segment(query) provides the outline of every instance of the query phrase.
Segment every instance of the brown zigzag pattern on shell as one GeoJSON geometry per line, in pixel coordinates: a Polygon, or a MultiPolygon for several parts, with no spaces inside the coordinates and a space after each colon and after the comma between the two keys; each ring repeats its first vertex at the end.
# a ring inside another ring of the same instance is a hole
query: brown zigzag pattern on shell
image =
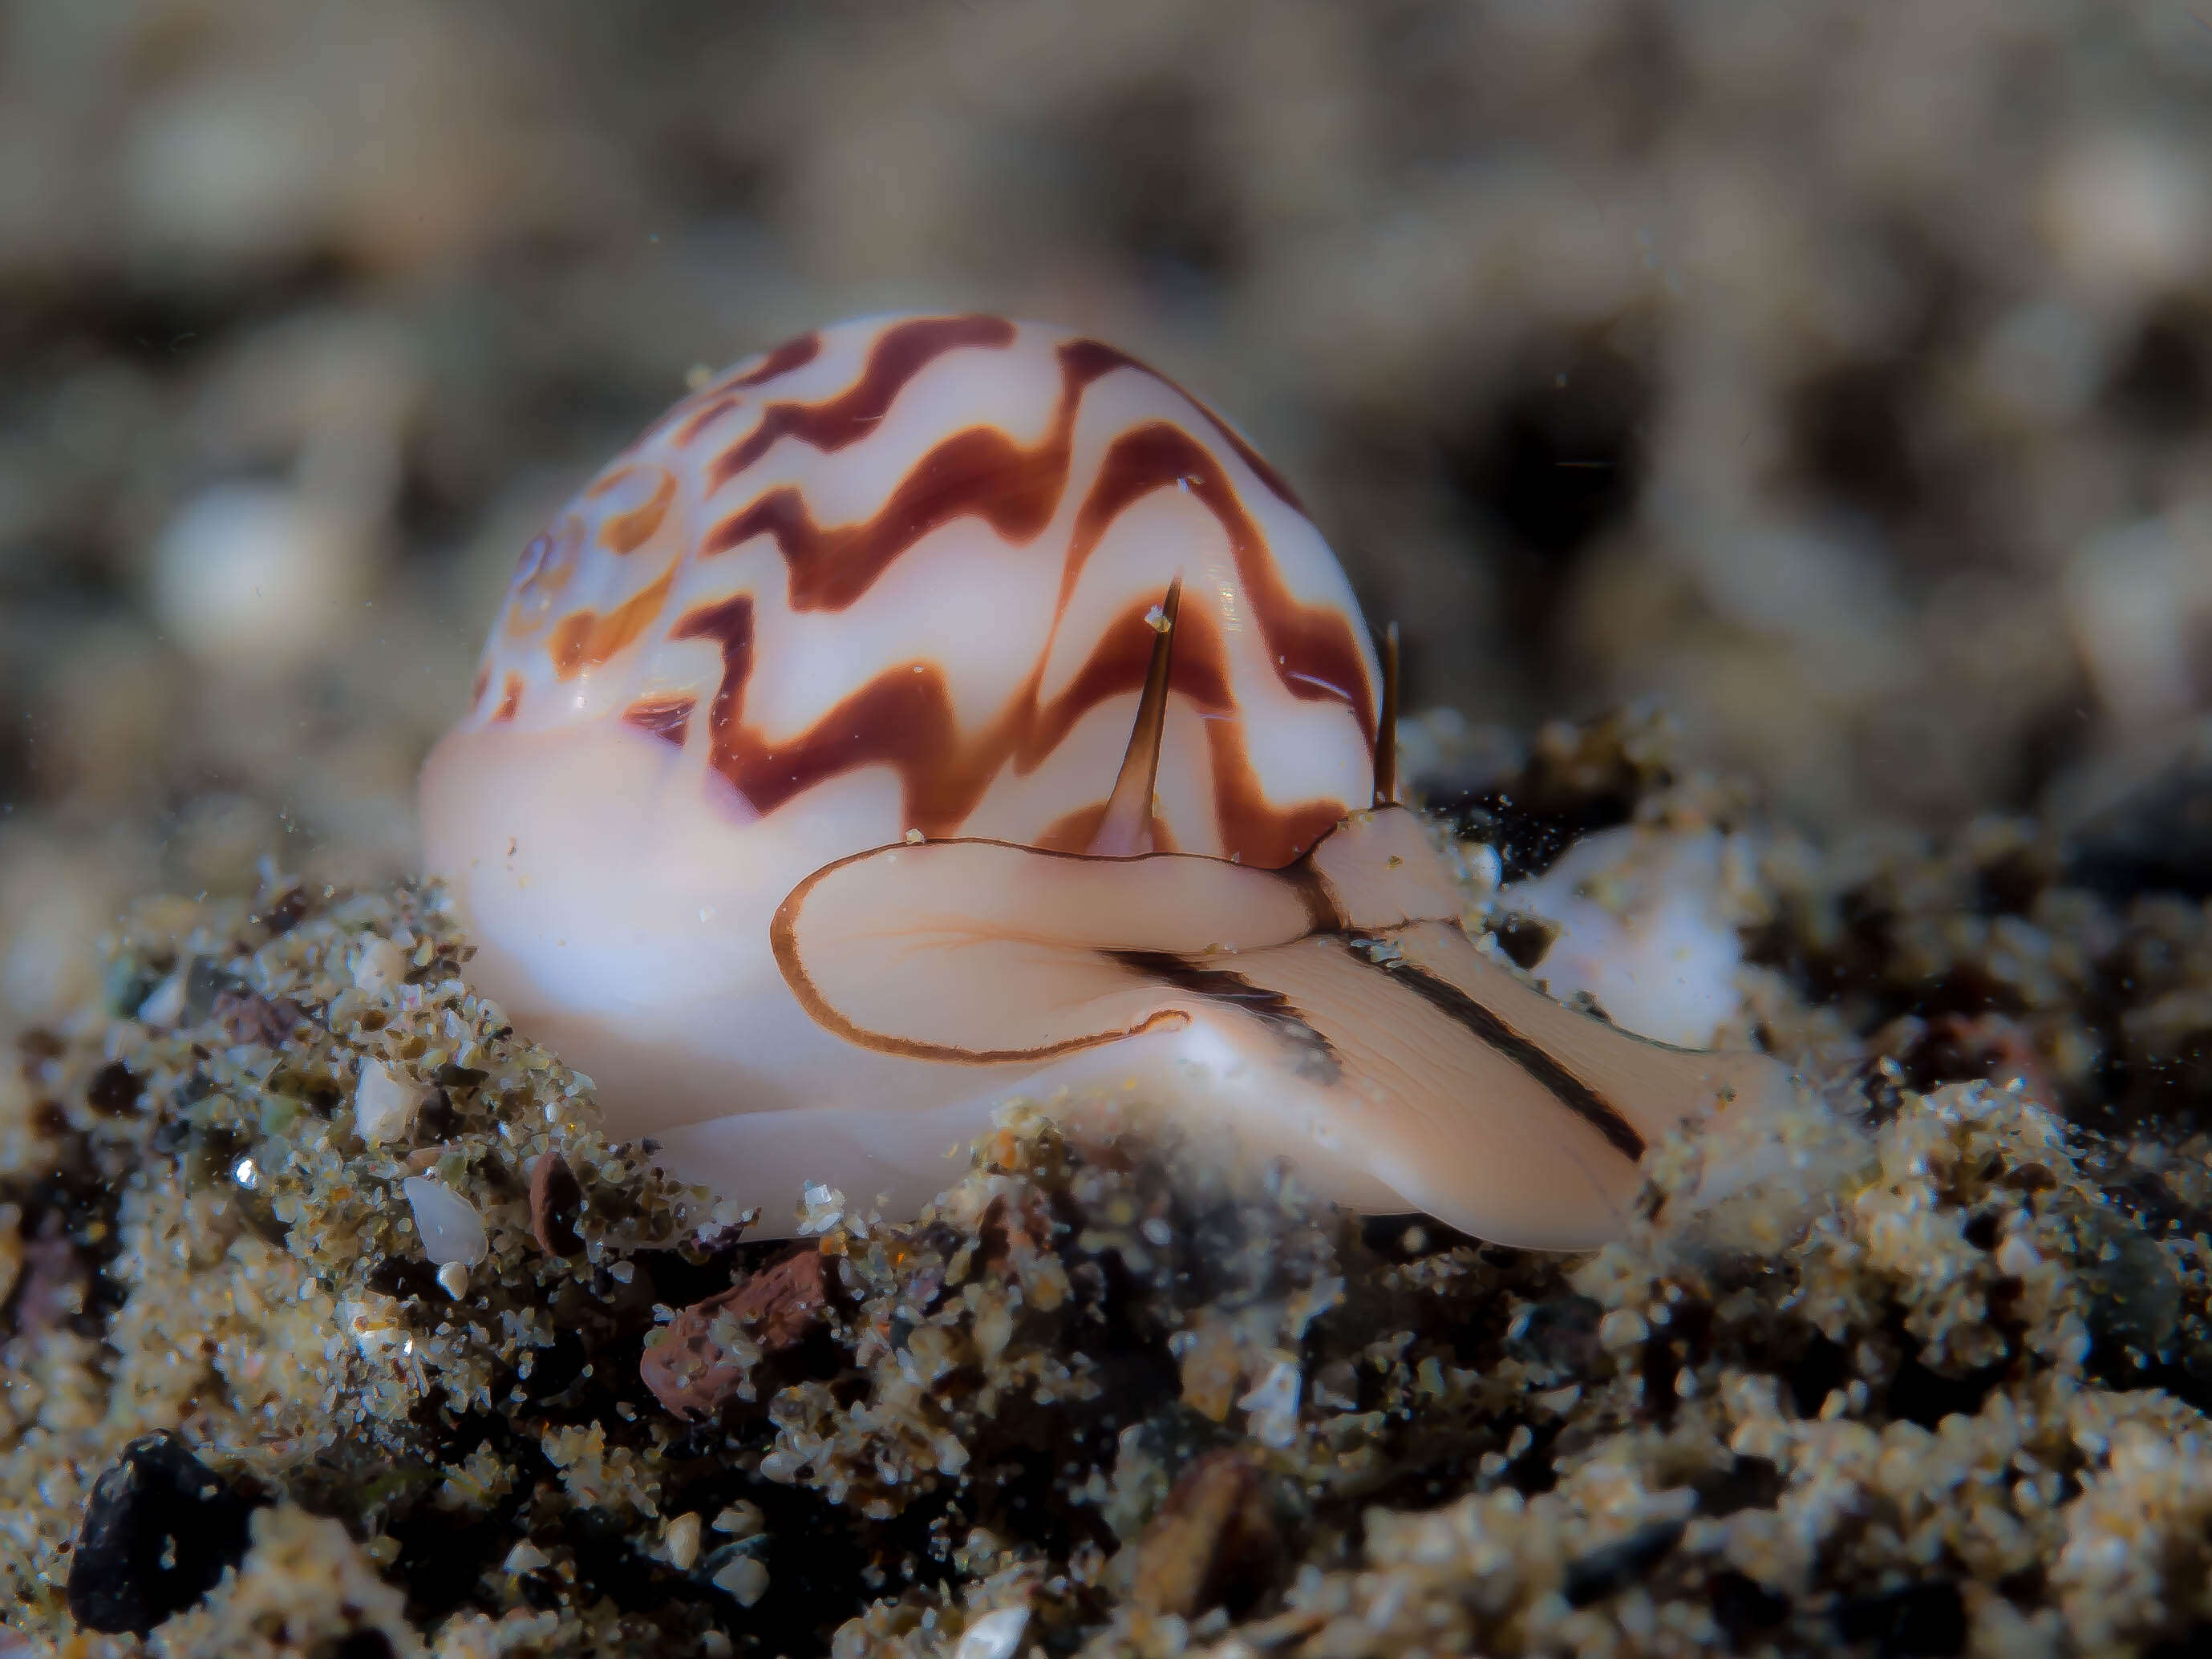
{"type": "MultiPolygon", "coordinates": [[[[781,483],[723,516],[644,587],[605,611],[578,607],[552,621],[544,643],[557,679],[569,682],[659,638],[713,640],[723,658],[720,684],[706,708],[714,765],[763,813],[823,780],[857,767],[887,764],[900,774],[908,821],[933,836],[955,832],[1004,765],[1031,770],[1091,708],[1140,685],[1152,633],[1136,613],[1118,619],[1095,644],[1073,681],[1047,706],[1036,701],[1050,636],[1021,689],[980,727],[960,730],[944,676],[930,663],[891,665],[799,734],[769,742],[743,722],[744,684],[755,661],[753,599],[745,594],[664,618],[679,568],[767,536],[781,552],[793,611],[839,611],[855,603],[907,552],[939,527],[971,516],[1018,548],[1054,522],[1072,482],[1073,435],[1088,387],[1110,373],[1134,369],[1178,393],[1269,491],[1296,510],[1297,499],[1269,465],[1214,412],[1125,352],[1091,339],[1059,343],[1060,393],[1042,436],[1026,447],[993,424],[955,431],[909,466],[877,512],[857,524],[819,525],[801,489],[781,483]]],[[[1180,423],[1153,418],[1115,434],[1085,479],[1065,550],[1054,635],[1087,562],[1121,514],[1158,489],[1182,489],[1219,524],[1277,678],[1294,698],[1344,702],[1364,731],[1373,732],[1373,701],[1353,625],[1334,607],[1297,601],[1220,456],[1180,423]]],[[[708,493],[739,476],[786,436],[829,454],[865,441],[925,368],[957,350],[1003,350],[1016,340],[1015,325],[991,316],[905,319],[873,338],[858,376],[818,400],[769,402],[745,433],[703,461],[708,493]]],[[[1339,802],[1270,805],[1235,720],[1211,718],[1204,726],[1221,836],[1257,863],[1287,864],[1336,819],[1339,802]]],[[[817,359],[823,341],[812,333],[777,347],[750,369],[685,399],[625,455],[629,460],[659,433],[680,449],[744,402],[744,395],[817,359]]],[[[1226,654],[1207,623],[1184,629],[1172,688],[1203,710],[1231,713],[1226,654]]],[[[647,500],[602,522],[596,540],[618,555],[641,548],[659,526],[678,493],[674,476],[663,468],[647,500]]],[[[694,700],[659,696],[629,704],[623,720],[680,746],[690,730],[694,700]]],[[[1041,846],[1082,846],[1100,809],[1089,805],[1050,825],[1041,846]]],[[[631,476],[635,465],[617,465],[586,492],[602,495],[631,476]]],[[[513,720],[521,687],[511,675],[497,718],[513,720]]],[[[540,582],[563,584],[569,571],[547,560],[540,582]]]]}

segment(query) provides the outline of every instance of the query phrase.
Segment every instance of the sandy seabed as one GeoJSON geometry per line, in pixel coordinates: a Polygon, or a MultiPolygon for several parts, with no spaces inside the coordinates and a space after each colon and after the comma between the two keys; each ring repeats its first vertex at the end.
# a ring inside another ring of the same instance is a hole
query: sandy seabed
{"type": "Polygon", "coordinates": [[[2205,1304],[2212,1141],[2172,1109],[2199,1090],[2212,939],[2203,902],[2150,888],[2127,830],[2062,849],[2031,822],[1988,819],[1941,846],[1908,839],[1816,848],[1765,826],[1732,787],[1673,775],[1663,726],[1620,720],[1548,731],[1485,779],[1431,744],[1437,823],[1468,838],[1470,919],[1540,977],[1551,940],[1480,878],[1540,869],[1577,832],[1625,821],[1653,838],[1723,833],[1741,854],[1739,1010],[1726,1032],[1789,1057],[1821,1097],[1773,1126],[1763,1179],[1711,1204],[1698,1142],[1668,1142],[1622,1241],[1580,1258],[1497,1249],[1419,1220],[1336,1213],[1275,1171],[1226,1172],[1170,1128],[1072,1141],[1038,1111],[1011,1111],[963,1182],[910,1223],[813,1188],[797,1243],[749,1243],[738,1218],[603,1135],[590,1085],[466,989],[467,948],[434,890],[304,889],[271,872],[255,900],[146,902],[109,949],[102,995],[22,1040],[0,1096],[0,1607],[33,1652],[281,1655],[1148,1654],[2182,1653],[2212,1628],[2212,1353],[2205,1304]],[[480,1224],[480,1260],[440,1269],[408,1182],[434,1183],[467,1213],[428,1212],[440,1244],[480,1224]]]}

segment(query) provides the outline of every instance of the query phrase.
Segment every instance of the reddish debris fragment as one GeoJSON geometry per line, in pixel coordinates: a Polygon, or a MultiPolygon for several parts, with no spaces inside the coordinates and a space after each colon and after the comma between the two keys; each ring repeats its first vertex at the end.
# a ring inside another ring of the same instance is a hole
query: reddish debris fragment
{"type": "Polygon", "coordinates": [[[1960,1071],[1977,1072],[2001,1087],[2018,1080],[2029,1096],[2049,1105],[2060,1099],[2045,1062],[2029,1032],[2014,1021],[1995,1013],[1972,1018],[1956,1014],[1940,1017],[1932,1023],[1931,1034],[1938,1044],[1947,1046],[1957,1060],[1960,1071]]]}
{"type": "Polygon", "coordinates": [[[1894,1061],[1902,1085],[1924,1092],[1946,1083],[1979,1078],[2003,1088],[2017,1082],[2029,1096],[2047,1105],[2057,1105],[2062,1096],[2031,1030],[2004,1015],[1991,1013],[1976,1017],[1949,1013],[1925,1019],[1908,1015],[1894,1019],[1873,1034],[1870,1044],[1875,1060],[1894,1061]]]}
{"type": "Polygon", "coordinates": [[[764,1352],[775,1355],[798,1346],[818,1325],[830,1293],[824,1258],[813,1247],[805,1247],[728,1290],[678,1313],[665,1342],[647,1351],[641,1362],[641,1376],[664,1407],[680,1418],[694,1420],[712,1415],[737,1394],[747,1374],[745,1365],[715,1340],[713,1328],[725,1313],[745,1327],[764,1352]]]}
{"type": "Polygon", "coordinates": [[[1249,1454],[1234,1449],[1206,1453],[1187,1467],[1138,1543],[1133,1600],[1151,1613],[1188,1619],[1220,1604],[1241,1611],[1264,1589],[1279,1558],[1279,1543],[1261,1468],[1249,1454]]]}
{"type": "Polygon", "coordinates": [[[1050,1247],[1057,1225],[1048,1199],[1036,1187],[1024,1187],[1010,1200],[1005,1194],[993,1200],[984,1214],[979,1229],[985,1267],[995,1268],[1029,1262],[1045,1253],[1050,1247]]]}
{"type": "Polygon", "coordinates": [[[533,1235],[540,1249],[550,1256],[567,1257],[582,1249],[582,1241],[574,1225],[583,1197],[580,1184],[559,1152],[549,1152],[538,1158],[532,1168],[530,1188],[530,1212],[533,1235]]]}
{"type": "Polygon", "coordinates": [[[269,999],[254,991],[222,990],[215,997],[211,1016],[233,1044],[252,1044],[275,1048],[287,1042],[305,1015],[300,1004],[289,998],[269,999]]]}
{"type": "Polygon", "coordinates": [[[14,1323],[19,1333],[34,1334],[57,1328],[84,1309],[90,1273],[65,1231],[63,1214],[58,1209],[46,1212],[36,1234],[22,1242],[24,1271],[14,1304],[14,1323]]]}

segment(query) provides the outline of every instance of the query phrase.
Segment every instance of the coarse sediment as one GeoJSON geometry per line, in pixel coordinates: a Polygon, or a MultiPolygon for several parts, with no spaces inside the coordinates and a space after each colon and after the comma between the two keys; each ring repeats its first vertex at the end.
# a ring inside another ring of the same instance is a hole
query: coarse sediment
{"type": "Polygon", "coordinates": [[[1579,1259],[1494,1249],[1419,1220],[1338,1214],[1275,1174],[1221,1169],[1166,1129],[1072,1140],[1037,1110],[1010,1112],[963,1181],[910,1223],[815,1189],[799,1244],[749,1243],[734,1215],[601,1135],[589,1085],[465,988],[466,945],[434,891],[307,891],[272,874],[252,902],[149,902],[112,944],[104,997],[27,1038],[0,1085],[0,1601],[13,1630],[74,1655],[410,1655],[1217,1653],[1222,1655],[2150,1652],[2212,1630],[2212,1331],[2206,1311],[2212,1144],[2191,1120],[2212,1001],[2212,929],[2199,900],[2070,887],[2063,854],[2032,823],[1989,821],[1951,843],[1814,848],[1761,829],[1741,790],[1670,778],[1662,731],[1636,720],[1547,730],[1513,779],[1436,805],[1496,854],[1469,857],[1471,914],[1541,973],[1542,930],[1509,927],[1484,873],[1541,867],[1574,833],[1625,818],[1660,835],[1727,833],[1749,858],[1741,1022],[1824,1086],[1772,1139],[1760,1180],[1714,1203],[1704,1144],[1669,1142],[1621,1242],[1579,1259]],[[141,1437],[167,1430],[252,1513],[243,1552],[214,1589],[138,1633],[76,1630],[69,1613],[73,1540],[99,1475],[141,1437]],[[432,1262],[406,1182],[431,1181],[482,1222],[481,1261],[432,1262]],[[717,1368],[672,1411],[651,1379],[700,1376],[676,1334],[717,1368]],[[356,1107],[366,1073],[380,1139],[364,1141],[356,1107]]]}

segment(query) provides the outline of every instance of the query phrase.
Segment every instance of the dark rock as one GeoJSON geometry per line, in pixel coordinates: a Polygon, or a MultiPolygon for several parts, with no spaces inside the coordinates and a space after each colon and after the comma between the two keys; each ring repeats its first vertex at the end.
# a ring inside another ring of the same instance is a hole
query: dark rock
{"type": "Polygon", "coordinates": [[[2075,1267],[2087,1302],[2084,1315],[2092,1337],[2100,1348],[2133,1348],[2147,1357],[2166,1346],[2176,1333],[2182,1312],[2182,1282],[2165,1247],[2137,1227],[2112,1217],[2096,1216],[2087,1224],[2090,1236],[2075,1267]]]}
{"type": "Polygon", "coordinates": [[[1561,1592],[1571,1607],[1583,1607],[1636,1583],[1673,1550],[1684,1533],[1686,1523],[1679,1520],[1650,1523],[1616,1542],[1588,1553],[1567,1564],[1561,1592]]]}
{"type": "Polygon", "coordinates": [[[1765,1457],[1735,1455],[1727,1471],[1715,1471],[1694,1483],[1701,1515],[1717,1519],[1747,1510],[1775,1508],[1787,1484],[1776,1463],[1765,1457]]]}
{"type": "Polygon", "coordinates": [[[1847,1643],[1871,1643],[1881,1659],[1948,1659],[1963,1652],[1968,1631],[1964,1603],[1956,1585],[1948,1581],[1932,1581],[1906,1586],[1884,1594],[1847,1601],[1838,1607],[1835,1615],[1838,1629],[1847,1643]]]}
{"type": "Polygon", "coordinates": [[[343,1639],[332,1651],[331,1659],[393,1659],[393,1650],[389,1638],[379,1630],[365,1629],[355,1632],[343,1639]]]}
{"type": "Polygon", "coordinates": [[[1790,1601],[1739,1571],[1725,1570],[1714,1574],[1709,1582],[1708,1593],[1715,1620],[1735,1647],[1781,1624],[1790,1613],[1790,1601]]]}
{"type": "Polygon", "coordinates": [[[2072,839],[2065,854],[2068,880],[2121,903],[2144,891],[2172,891],[2199,899],[2212,895],[2212,756],[2191,757],[2089,821],[2072,839]]]}
{"type": "Polygon", "coordinates": [[[2196,1659],[2212,1650],[2212,1620],[2198,1620],[2188,1626],[2179,1636],[2146,1647],[2142,1650],[2142,1659],[2196,1659]]]}
{"type": "Polygon", "coordinates": [[[252,988],[242,979],[205,958],[193,957],[185,969],[185,1005],[181,1023],[188,1027],[201,1024],[212,1016],[218,996],[226,993],[250,994],[252,988]]]}
{"type": "Polygon", "coordinates": [[[391,1577],[407,1589],[407,1616],[421,1623],[430,1623],[461,1607],[477,1589],[479,1578],[497,1564],[514,1542],[499,1517],[442,1510],[428,1504],[392,1522],[387,1534],[399,1546],[391,1577]]]}
{"type": "Polygon", "coordinates": [[[1851,1355],[1842,1345],[1816,1333],[1786,1365],[1782,1373],[1797,1417],[1814,1418],[1821,1408],[1831,1391],[1847,1383],[1852,1374],[1851,1355]]]}
{"type": "Polygon", "coordinates": [[[1891,1415],[1933,1431],[1948,1416],[1973,1417],[1978,1413],[1989,1395],[2008,1373],[2012,1361],[2003,1359],[1954,1377],[1925,1365],[1915,1350],[1901,1361],[1887,1390],[1886,1408],[1891,1415]]]}
{"type": "Polygon", "coordinates": [[[1604,1309],[1592,1298],[1572,1295],[1529,1307],[1518,1339],[1510,1346],[1516,1355],[1547,1366],[1554,1376],[1581,1377],[1595,1375],[1606,1352],[1596,1333],[1604,1309]]]}
{"type": "Polygon", "coordinates": [[[1518,966],[1532,972],[1544,958],[1561,931],[1555,925],[1538,918],[1509,911],[1497,919],[1492,933],[1500,950],[1518,966]]]}
{"type": "Polygon", "coordinates": [[[165,1431],[134,1440],[96,1481],[77,1535],[66,1590],[71,1613],[81,1626],[105,1632],[144,1634],[172,1614],[196,1604],[247,1551],[250,1504],[204,1466],[176,1435],[165,1431]]]}
{"type": "Polygon", "coordinates": [[[103,1065],[90,1079],[87,1090],[88,1103],[96,1111],[106,1116],[118,1116],[133,1110],[143,1091],[143,1082],[119,1060],[103,1065]]]}
{"type": "Polygon", "coordinates": [[[289,890],[259,914],[258,919],[272,936],[281,936],[297,926],[308,912],[309,904],[304,890],[296,886],[289,890]]]}
{"type": "Polygon", "coordinates": [[[415,1136],[424,1142],[434,1143],[449,1139],[459,1133],[464,1120],[454,1108],[449,1092],[442,1086],[433,1089],[418,1110],[414,1125],[415,1136]]]}

